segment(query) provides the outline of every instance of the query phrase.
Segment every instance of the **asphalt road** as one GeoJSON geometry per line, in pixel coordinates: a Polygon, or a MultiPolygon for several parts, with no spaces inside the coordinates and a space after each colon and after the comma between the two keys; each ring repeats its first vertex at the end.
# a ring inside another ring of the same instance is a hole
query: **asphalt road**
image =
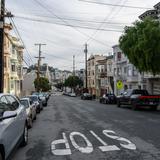
{"type": "Polygon", "coordinates": [[[55,96],[51,96],[47,106],[37,118],[33,125],[33,128],[29,130],[29,142],[26,147],[17,149],[11,160],[160,160],[160,111],[154,111],[144,110],[134,111],[128,108],[118,108],[114,105],[107,105],[101,104],[97,101],[92,101],[82,100],[78,97],[70,97],[60,95],[55,96]]]}

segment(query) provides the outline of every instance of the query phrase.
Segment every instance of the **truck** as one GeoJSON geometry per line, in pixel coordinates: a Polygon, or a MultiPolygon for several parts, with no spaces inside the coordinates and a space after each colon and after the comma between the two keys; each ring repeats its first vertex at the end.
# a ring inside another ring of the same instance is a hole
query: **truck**
{"type": "Polygon", "coordinates": [[[151,109],[152,110],[157,110],[158,104],[159,106],[160,99],[160,95],[149,95],[148,91],[143,89],[128,89],[122,93],[118,96],[117,97],[117,107],[121,107],[123,105],[131,106],[132,109],[135,110],[139,108],[140,107],[147,107],[151,109]]]}

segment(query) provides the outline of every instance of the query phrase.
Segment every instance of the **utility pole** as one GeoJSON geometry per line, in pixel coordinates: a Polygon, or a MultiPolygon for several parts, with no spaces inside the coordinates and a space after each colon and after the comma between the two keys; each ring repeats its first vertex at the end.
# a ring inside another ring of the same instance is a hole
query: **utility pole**
{"type": "Polygon", "coordinates": [[[84,51],[85,55],[85,75],[86,87],[85,85],[87,92],[88,90],[88,85],[87,82],[88,84],[87,79],[87,55],[88,51],[87,47],[88,49],[88,45],[89,44],[85,43],[85,47],[84,51]]]}
{"type": "Polygon", "coordinates": [[[0,5],[1,5],[0,10],[0,93],[3,93],[4,85],[4,22],[5,6],[5,1],[3,0],[1,0],[0,5]]]}
{"type": "Polygon", "coordinates": [[[75,55],[73,55],[73,76],[75,76],[75,55]]]}
{"type": "MultiPolygon", "coordinates": [[[[38,57],[34,57],[38,59],[38,63],[36,64],[38,64],[37,69],[37,75],[38,85],[39,83],[40,73],[41,59],[46,57],[42,57],[41,54],[42,53],[41,48],[42,45],[47,45],[45,44],[37,43],[39,44],[35,44],[36,47],[37,45],[39,49],[39,53],[38,57]]],[[[39,93],[39,85],[36,86],[38,87],[37,90],[39,93]]]]}

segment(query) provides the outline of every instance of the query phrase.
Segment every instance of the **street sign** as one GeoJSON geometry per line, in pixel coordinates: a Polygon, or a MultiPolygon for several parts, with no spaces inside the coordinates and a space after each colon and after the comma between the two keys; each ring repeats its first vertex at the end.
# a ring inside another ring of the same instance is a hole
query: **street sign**
{"type": "Polygon", "coordinates": [[[121,90],[123,87],[123,82],[120,80],[118,80],[116,85],[118,90],[121,90]]]}

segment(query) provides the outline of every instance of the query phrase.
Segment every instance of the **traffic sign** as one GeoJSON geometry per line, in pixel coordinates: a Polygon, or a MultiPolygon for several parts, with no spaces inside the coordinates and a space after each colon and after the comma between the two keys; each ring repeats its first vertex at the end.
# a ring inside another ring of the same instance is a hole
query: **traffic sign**
{"type": "Polygon", "coordinates": [[[120,80],[118,80],[116,85],[117,87],[117,89],[121,90],[123,87],[123,82],[120,80]]]}

